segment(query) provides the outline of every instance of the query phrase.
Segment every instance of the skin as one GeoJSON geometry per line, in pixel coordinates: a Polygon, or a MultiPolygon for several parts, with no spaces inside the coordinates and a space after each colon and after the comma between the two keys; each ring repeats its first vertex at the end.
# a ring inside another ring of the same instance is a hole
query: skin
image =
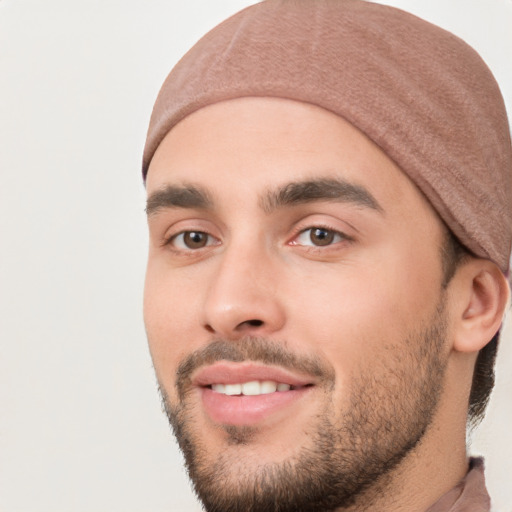
{"type": "MultiPolygon", "coordinates": [[[[372,375],[386,384],[394,370],[414,382],[419,372],[412,357],[421,351],[419,333],[438,319],[442,309],[443,326],[436,364],[440,369],[438,399],[419,442],[391,469],[343,510],[366,509],[424,511],[466,474],[465,425],[472,370],[477,352],[498,328],[508,296],[508,289],[493,263],[474,259],[465,265],[443,290],[440,248],[446,228],[418,189],[384,153],[350,124],[321,108],[286,100],[265,98],[244,98],[207,106],[184,119],[166,137],[153,157],[147,180],[150,243],[145,292],[144,314],[149,344],[159,384],[170,411],[182,408],[181,416],[191,438],[201,452],[203,466],[229,461],[223,468],[223,483],[236,485],[242,472],[250,479],[264,466],[296,458],[301,448],[310,446],[321,417],[327,414],[335,425],[344,425],[358,396],[361,375],[372,375]],[[205,410],[200,387],[194,384],[194,372],[177,387],[177,373],[189,357],[220,341],[237,346],[252,339],[267,340],[297,357],[319,362],[325,379],[303,369],[294,372],[311,383],[304,395],[263,418],[243,426],[216,420],[205,410]],[[275,191],[289,183],[318,180],[340,180],[365,191],[374,204],[364,203],[361,197],[341,200],[325,199],[281,204],[275,191]],[[207,245],[187,245],[186,232],[206,233],[207,245]],[[333,240],[318,246],[310,228],[322,227],[333,240]],[[205,193],[206,201],[190,200],[191,186],[205,193]],[[185,186],[189,187],[185,194],[163,193],[185,186]]],[[[401,385],[385,387],[375,406],[388,413],[393,397],[408,388],[401,385]]]]}

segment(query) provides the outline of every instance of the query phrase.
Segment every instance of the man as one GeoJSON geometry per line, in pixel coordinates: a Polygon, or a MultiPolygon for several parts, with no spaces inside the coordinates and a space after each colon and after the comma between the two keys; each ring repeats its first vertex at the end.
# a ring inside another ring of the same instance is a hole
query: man
{"type": "Polygon", "coordinates": [[[359,0],[268,0],[240,12],[210,32],[181,60],[164,83],[153,111],[144,156],[150,241],[144,312],[150,348],[164,403],[198,496],[208,511],[435,511],[490,510],[481,460],[467,458],[465,441],[466,425],[480,420],[493,383],[492,370],[500,327],[509,298],[508,273],[512,233],[512,154],[506,112],[497,85],[480,57],[458,38],[400,10],[359,0]]]}

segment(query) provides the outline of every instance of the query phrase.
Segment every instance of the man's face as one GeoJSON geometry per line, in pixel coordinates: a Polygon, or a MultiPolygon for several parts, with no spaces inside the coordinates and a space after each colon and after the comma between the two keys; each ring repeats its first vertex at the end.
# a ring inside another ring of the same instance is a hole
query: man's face
{"type": "Polygon", "coordinates": [[[209,510],[275,510],[266,506],[279,501],[282,510],[327,510],[354,504],[411,452],[434,418],[448,352],[445,339],[450,322],[445,307],[440,254],[444,228],[424,198],[387,156],[356,129],[337,116],[316,107],[286,100],[245,98],[208,106],[184,119],[165,137],[152,162],[147,181],[150,244],[145,293],[145,320],[152,357],[166,407],[198,493],[209,510]]]}

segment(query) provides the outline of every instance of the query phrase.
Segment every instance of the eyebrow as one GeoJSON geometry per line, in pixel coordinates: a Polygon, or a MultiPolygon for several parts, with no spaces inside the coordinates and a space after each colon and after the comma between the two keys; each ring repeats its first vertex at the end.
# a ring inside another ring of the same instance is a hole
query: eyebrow
{"type": "MultiPolygon", "coordinates": [[[[359,185],[351,183],[341,179],[327,178],[292,182],[273,190],[268,191],[261,197],[260,204],[265,213],[269,214],[278,209],[291,206],[321,201],[328,201],[353,204],[383,213],[383,209],[371,193],[365,188],[359,185]]],[[[168,185],[161,189],[154,192],[148,197],[146,205],[146,212],[149,217],[162,209],[172,208],[197,209],[208,209],[213,207],[213,203],[207,191],[199,186],[190,184],[188,185],[168,185]]]]}
{"type": "Polygon", "coordinates": [[[146,212],[148,216],[154,215],[162,209],[169,208],[191,208],[206,209],[212,207],[212,202],[207,192],[199,186],[193,185],[176,186],[174,185],[168,185],[164,188],[156,191],[148,197],[146,205],[146,212]]]}
{"type": "Polygon", "coordinates": [[[346,203],[351,203],[361,207],[369,208],[377,211],[383,214],[383,209],[373,195],[365,188],[359,185],[351,183],[342,179],[325,178],[311,180],[292,182],[280,187],[276,190],[270,191],[262,198],[261,205],[265,212],[270,213],[273,211],[284,207],[320,201],[328,201],[346,203]]]}

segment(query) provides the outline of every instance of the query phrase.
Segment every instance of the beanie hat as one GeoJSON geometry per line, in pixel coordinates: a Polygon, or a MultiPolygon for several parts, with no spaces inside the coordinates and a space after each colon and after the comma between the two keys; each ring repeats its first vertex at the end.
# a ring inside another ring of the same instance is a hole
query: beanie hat
{"type": "Polygon", "coordinates": [[[379,146],[421,190],[456,237],[476,256],[493,260],[505,274],[508,270],[512,238],[512,149],[505,106],[495,79],[479,55],[468,45],[452,34],[402,10],[361,0],[266,0],[241,11],[219,25],[202,38],[177,64],[163,84],[153,109],[143,156],[143,175],[145,179],[153,155],[166,134],[181,120],[196,110],[213,103],[241,97],[279,97],[309,103],[326,109],[346,119],[379,146]]]}

